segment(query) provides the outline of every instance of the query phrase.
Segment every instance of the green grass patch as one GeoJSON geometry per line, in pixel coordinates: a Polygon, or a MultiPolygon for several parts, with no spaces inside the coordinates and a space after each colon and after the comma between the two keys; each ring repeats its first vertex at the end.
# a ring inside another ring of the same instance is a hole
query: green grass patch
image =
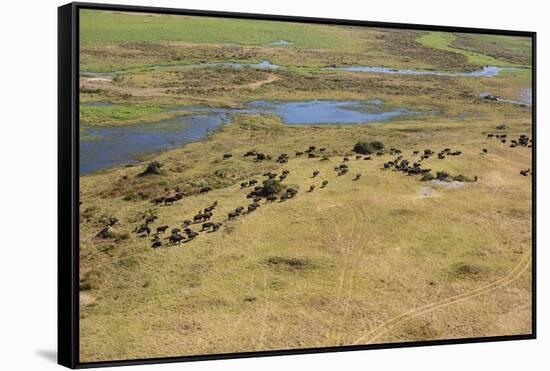
{"type": "Polygon", "coordinates": [[[301,23],[237,19],[166,15],[137,14],[92,10],[80,10],[80,41],[82,46],[122,43],[154,43],[170,41],[197,43],[228,43],[244,45],[268,45],[277,40],[287,40],[295,46],[314,48],[338,48],[347,41],[339,37],[330,26],[301,24],[301,23]]]}
{"type": "Polygon", "coordinates": [[[456,37],[454,34],[445,32],[431,32],[417,39],[418,42],[427,47],[448,51],[463,55],[467,57],[470,63],[481,66],[489,65],[498,66],[514,66],[515,64],[497,59],[493,57],[473,51],[461,49],[451,46],[456,37]]]}

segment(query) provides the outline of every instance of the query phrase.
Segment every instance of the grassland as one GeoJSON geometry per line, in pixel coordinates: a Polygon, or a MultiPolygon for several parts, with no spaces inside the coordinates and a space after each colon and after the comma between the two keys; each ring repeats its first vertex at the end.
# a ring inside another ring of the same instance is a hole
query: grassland
{"type": "MultiPolygon", "coordinates": [[[[418,42],[427,47],[443,50],[460,54],[466,56],[469,62],[475,65],[509,66],[518,66],[518,64],[496,58],[492,56],[474,51],[473,48],[460,48],[454,45],[462,45],[459,43],[455,43],[457,38],[453,33],[439,32],[431,32],[418,39],[418,42]]],[[[502,43],[500,43],[498,49],[503,48],[502,43]]],[[[525,41],[524,43],[521,45],[525,45],[525,41]]]]}
{"type": "Polygon", "coordinates": [[[80,106],[84,125],[122,125],[163,119],[165,108],[180,105],[238,107],[251,100],[354,99],[381,99],[390,106],[408,107],[431,114],[366,125],[285,125],[277,115],[232,114],[230,122],[209,135],[206,140],[161,153],[133,166],[121,166],[80,177],[80,336],[81,361],[109,360],[392,342],[522,334],[531,333],[531,177],[519,176],[519,170],[531,167],[531,148],[516,148],[487,137],[486,133],[506,133],[510,138],[532,133],[531,108],[480,99],[479,93],[486,92],[513,99],[530,84],[530,70],[509,71],[490,78],[385,75],[322,70],[324,65],[380,65],[420,69],[473,70],[490,58],[498,58],[500,62],[528,63],[526,41],[497,39],[498,48],[488,39],[467,40],[458,34],[437,36],[420,32],[303,25],[254,22],[246,26],[234,21],[140,15],[84,12],[83,19],[82,59],[87,70],[125,70],[114,78],[93,81],[81,76],[81,102],[108,101],[115,105],[104,107],[80,106]],[[224,223],[219,232],[203,233],[192,242],[152,249],[150,240],[131,232],[151,210],[159,217],[151,226],[177,226],[217,200],[213,221],[224,223]],[[254,212],[228,222],[227,212],[250,203],[239,184],[271,170],[280,174],[283,168],[291,172],[283,184],[300,189],[297,197],[285,202],[265,203],[254,212]],[[404,158],[418,160],[412,151],[452,149],[462,151],[461,156],[425,160],[421,166],[479,180],[475,182],[451,183],[428,181],[381,168],[391,147],[402,149],[404,158]],[[285,70],[152,68],[151,64],[185,64],[200,61],[265,60],[290,66],[285,70]],[[338,176],[333,169],[362,139],[383,141],[386,153],[369,161],[350,159],[350,175],[338,176]],[[176,189],[192,194],[171,206],[155,206],[150,199],[176,189]],[[289,153],[289,163],[257,162],[242,155],[252,149],[276,156],[289,153]],[[293,157],[310,146],[326,147],[326,160],[293,157]],[[120,219],[110,239],[96,237],[110,215],[120,219]],[[161,175],[138,176],[152,159],[163,164],[161,175]],[[293,42],[290,46],[272,47],[265,44],[281,39],[293,42]],[[181,30],[205,30],[215,25],[221,32],[185,32],[181,30]],[[207,194],[194,194],[205,185],[214,189],[207,194]],[[313,170],[320,170],[320,177],[312,178],[313,170]],[[321,190],[323,179],[330,183],[321,190]],[[223,161],[226,152],[234,156],[223,161]]]}

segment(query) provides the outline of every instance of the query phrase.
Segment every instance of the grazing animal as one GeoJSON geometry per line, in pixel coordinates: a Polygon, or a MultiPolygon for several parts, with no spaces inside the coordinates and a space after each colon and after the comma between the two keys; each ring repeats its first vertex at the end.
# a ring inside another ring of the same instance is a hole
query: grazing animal
{"type": "Polygon", "coordinates": [[[188,240],[192,240],[198,236],[198,233],[194,231],[191,230],[187,235],[188,236],[188,240]]]}
{"type": "Polygon", "coordinates": [[[382,156],[383,154],[383,152],[378,152],[377,151],[376,156],[382,156]]]}
{"type": "Polygon", "coordinates": [[[311,185],[308,192],[313,192],[315,188],[315,185],[311,185]]]}
{"type": "Polygon", "coordinates": [[[254,185],[258,183],[258,181],[254,179],[253,179],[249,181],[248,184],[250,186],[254,185]]]}
{"type": "Polygon", "coordinates": [[[285,170],[282,171],[282,175],[283,175],[287,176],[290,172],[290,171],[285,169],[285,170]]]}
{"type": "Polygon", "coordinates": [[[217,231],[221,228],[222,224],[221,222],[216,222],[218,223],[213,223],[212,226],[212,232],[217,231]]]}
{"type": "Polygon", "coordinates": [[[363,159],[366,160],[371,160],[371,156],[367,156],[363,159]]]}
{"type": "Polygon", "coordinates": [[[325,179],[322,183],[322,187],[320,188],[324,188],[328,185],[328,181],[326,180],[325,179]]]}
{"type": "Polygon", "coordinates": [[[162,225],[164,226],[160,226],[156,228],[156,234],[163,233],[170,227],[167,225],[162,225]]]}
{"type": "Polygon", "coordinates": [[[228,215],[228,220],[232,220],[236,218],[240,214],[234,211],[233,212],[229,212],[228,215]]]}
{"type": "Polygon", "coordinates": [[[241,182],[240,184],[240,188],[242,189],[247,187],[248,186],[248,182],[241,182]]]}
{"type": "Polygon", "coordinates": [[[482,151],[483,154],[487,154],[488,152],[489,151],[485,148],[483,148],[482,151]]]}
{"type": "Polygon", "coordinates": [[[134,231],[138,234],[146,233],[147,236],[149,236],[151,232],[151,229],[146,225],[141,225],[134,231]]]}
{"type": "Polygon", "coordinates": [[[343,160],[343,162],[348,162],[349,160],[349,158],[348,157],[344,157],[343,160]]]}
{"type": "Polygon", "coordinates": [[[179,234],[174,234],[166,238],[169,240],[169,244],[175,245],[176,243],[179,244],[180,244],[183,239],[184,241],[184,236],[183,236],[179,234]]]}
{"type": "Polygon", "coordinates": [[[224,154],[223,157],[224,161],[226,159],[228,159],[232,157],[232,154],[228,153],[224,154]]]}
{"type": "Polygon", "coordinates": [[[412,155],[415,156],[419,154],[419,151],[415,150],[415,152],[414,150],[412,155]]]}
{"type": "Polygon", "coordinates": [[[295,153],[296,157],[300,157],[305,153],[303,152],[297,152],[295,153]]]}
{"type": "Polygon", "coordinates": [[[267,198],[266,196],[266,202],[273,202],[277,200],[277,196],[273,194],[271,196],[270,194],[267,198]]]}
{"type": "Polygon", "coordinates": [[[189,226],[192,222],[191,220],[184,220],[182,224],[182,227],[185,228],[189,226]]]}
{"type": "Polygon", "coordinates": [[[162,244],[162,243],[159,237],[157,236],[154,237],[156,238],[153,238],[151,247],[153,248],[157,248],[161,246],[162,244]]]}
{"type": "Polygon", "coordinates": [[[287,188],[286,193],[288,198],[293,198],[298,192],[298,190],[294,188],[287,188]]]}
{"type": "Polygon", "coordinates": [[[522,169],[524,170],[520,170],[520,174],[524,176],[527,176],[529,174],[530,170],[531,169],[522,169]]]}
{"type": "Polygon", "coordinates": [[[319,175],[319,171],[317,170],[316,169],[313,173],[313,177],[315,177],[319,175]]]}
{"type": "Polygon", "coordinates": [[[207,222],[202,224],[202,228],[201,231],[203,231],[212,227],[214,223],[210,222],[207,222]]]}
{"type": "Polygon", "coordinates": [[[356,155],[356,160],[358,160],[362,158],[362,156],[360,155],[356,155]]]}
{"type": "Polygon", "coordinates": [[[280,175],[279,178],[280,181],[282,181],[286,179],[286,175],[280,175]]]}
{"type": "Polygon", "coordinates": [[[178,200],[175,196],[171,196],[173,197],[166,197],[164,200],[164,202],[165,206],[170,204],[170,206],[174,202],[178,200]]]}
{"type": "Polygon", "coordinates": [[[208,192],[212,190],[212,188],[208,186],[204,186],[206,187],[202,187],[199,191],[199,193],[203,194],[208,192]]]}
{"type": "Polygon", "coordinates": [[[159,197],[158,197],[151,200],[151,202],[155,204],[156,205],[158,205],[162,203],[163,201],[164,203],[165,197],[163,196],[159,197]]]}
{"type": "Polygon", "coordinates": [[[151,216],[148,216],[145,221],[146,226],[147,225],[154,222],[154,221],[159,218],[155,215],[151,216]]]}
{"type": "Polygon", "coordinates": [[[326,150],[326,148],[324,147],[322,147],[318,150],[321,152],[325,152],[326,150]]]}
{"type": "Polygon", "coordinates": [[[361,177],[361,173],[357,173],[354,179],[352,180],[356,181],[360,179],[361,177]]]}
{"type": "Polygon", "coordinates": [[[193,217],[193,221],[196,223],[202,221],[204,217],[204,215],[199,213],[200,214],[198,214],[193,217]]]}
{"type": "Polygon", "coordinates": [[[180,228],[176,228],[178,227],[174,228],[171,230],[171,234],[179,234],[181,232],[180,228]]]}

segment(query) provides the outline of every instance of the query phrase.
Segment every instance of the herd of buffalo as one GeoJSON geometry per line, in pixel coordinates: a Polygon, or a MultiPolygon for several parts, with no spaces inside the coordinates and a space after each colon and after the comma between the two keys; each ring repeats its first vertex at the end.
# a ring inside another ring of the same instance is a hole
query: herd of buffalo
{"type": "MultiPolygon", "coordinates": [[[[223,225],[222,221],[214,222],[215,212],[219,202],[215,201],[212,205],[198,211],[191,219],[185,220],[179,225],[171,228],[167,225],[160,225],[152,230],[151,225],[159,218],[155,215],[144,216],[143,222],[134,229],[135,233],[143,237],[154,235],[151,241],[151,248],[158,248],[164,244],[173,245],[191,241],[198,237],[202,233],[213,233],[219,231],[223,225]],[[167,237],[161,238],[169,229],[170,233],[167,237]]],[[[298,188],[294,186],[284,187],[283,183],[291,173],[287,170],[282,170],[280,174],[269,171],[263,174],[262,184],[258,179],[251,179],[240,183],[240,189],[247,191],[245,197],[252,200],[248,205],[237,207],[227,213],[227,220],[231,221],[245,215],[251,214],[259,208],[264,198],[266,204],[277,201],[284,202],[297,196],[298,188]]],[[[389,170],[398,171],[410,176],[430,174],[431,168],[422,168],[422,162],[435,155],[440,161],[450,156],[460,156],[463,152],[446,148],[436,153],[430,149],[412,151],[413,160],[405,159],[400,149],[390,147],[389,154],[396,157],[383,163],[382,170],[389,170]]],[[[177,188],[169,194],[154,198],[150,201],[156,205],[162,204],[169,206],[187,196],[206,193],[213,189],[205,186],[192,193],[185,193],[177,188]]],[[[525,147],[532,148],[532,139],[522,134],[516,139],[510,140],[506,134],[497,134],[489,133],[486,138],[494,138],[505,144],[509,140],[510,148],[525,147]]],[[[295,156],[300,157],[306,154],[308,158],[317,158],[322,156],[323,161],[329,157],[320,155],[327,151],[325,147],[319,148],[310,145],[305,151],[296,151],[295,156]]],[[[333,168],[339,177],[347,174],[350,168],[348,156],[344,156],[341,163],[333,168]]],[[[256,151],[248,151],[242,156],[247,157],[253,157],[255,162],[272,160],[272,156],[256,151]]],[[[355,160],[372,160],[373,156],[379,157],[386,155],[381,150],[371,154],[355,155],[355,160]]],[[[274,161],[283,164],[288,162],[290,158],[288,154],[282,152],[274,161]]],[[[519,174],[526,176],[533,173],[530,169],[521,169],[519,174]]],[[[312,170],[311,180],[316,179],[320,174],[320,170],[312,170]]],[[[358,181],[362,177],[361,173],[356,173],[351,181],[358,181]]],[[[322,180],[320,189],[326,188],[329,184],[328,180],[322,180]]],[[[312,183],[306,193],[315,192],[316,185],[312,183]]],[[[223,154],[223,160],[228,160],[234,156],[230,153],[223,154]]],[[[488,155],[488,149],[482,148],[481,155],[488,155]]],[[[476,175],[474,182],[478,179],[476,175]]]]}

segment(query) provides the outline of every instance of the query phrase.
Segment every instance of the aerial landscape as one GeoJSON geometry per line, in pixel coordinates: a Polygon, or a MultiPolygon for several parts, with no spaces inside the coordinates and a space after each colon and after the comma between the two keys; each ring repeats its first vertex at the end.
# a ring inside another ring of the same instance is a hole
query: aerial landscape
{"type": "Polygon", "coordinates": [[[177,15],[138,13],[81,9],[80,14],[80,204],[79,208],[80,254],[80,362],[86,362],[342,346],[530,334],[532,330],[532,166],[533,138],[532,105],[532,39],[528,37],[177,15]]]}

